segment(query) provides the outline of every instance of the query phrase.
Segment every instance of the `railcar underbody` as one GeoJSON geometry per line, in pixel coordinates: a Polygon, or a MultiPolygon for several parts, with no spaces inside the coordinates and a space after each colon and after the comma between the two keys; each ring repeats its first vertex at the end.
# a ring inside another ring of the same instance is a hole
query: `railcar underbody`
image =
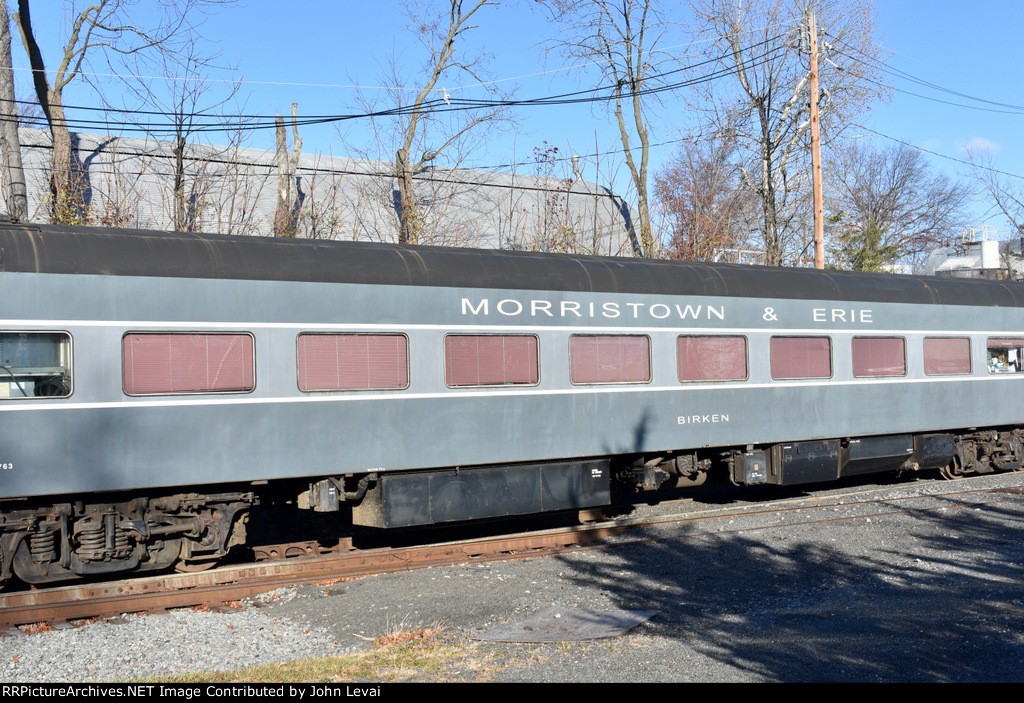
{"type": "Polygon", "coordinates": [[[627,491],[702,486],[711,470],[723,471],[737,485],[772,484],[782,486],[826,482],[849,476],[890,471],[936,469],[949,479],[969,474],[1020,470],[1024,464],[1024,428],[1006,428],[943,433],[893,435],[784,443],[771,445],[672,451],[636,456],[616,456],[575,461],[328,477],[303,483],[291,481],[220,487],[223,492],[132,493],[3,502],[0,528],[1,584],[13,576],[32,584],[63,582],[82,577],[159,570],[173,567],[183,572],[213,567],[232,547],[244,547],[249,509],[262,503],[287,503],[318,512],[347,512],[353,524],[377,528],[396,528],[604,506],[610,502],[612,481],[627,491]]]}
{"type": "Polygon", "coordinates": [[[739,485],[816,483],[881,471],[938,470],[948,477],[1020,469],[1024,463],[1024,416],[1016,400],[1024,383],[1024,293],[1016,284],[347,243],[325,243],[0,224],[0,583],[14,577],[36,584],[173,567],[190,571],[210,566],[247,542],[248,519],[277,505],[336,518],[339,533],[351,525],[378,530],[607,506],[614,485],[636,490],[699,486],[716,473],[739,485]]]}

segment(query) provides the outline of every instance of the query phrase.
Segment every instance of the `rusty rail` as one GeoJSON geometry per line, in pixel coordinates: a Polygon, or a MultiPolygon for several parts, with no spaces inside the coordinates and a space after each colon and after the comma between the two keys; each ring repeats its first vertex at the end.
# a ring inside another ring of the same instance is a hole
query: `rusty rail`
{"type": "Polygon", "coordinates": [[[1018,486],[965,490],[968,478],[947,485],[959,490],[897,498],[869,497],[851,500],[851,493],[819,497],[811,496],[762,504],[703,509],[687,513],[618,520],[524,534],[409,547],[354,550],[344,540],[334,550],[317,550],[313,543],[270,545],[254,550],[266,558],[279,558],[250,564],[227,566],[199,573],[177,573],[109,582],[0,593],[0,628],[33,623],[108,617],[128,612],[150,611],[225,603],[292,584],[349,579],[428,567],[479,561],[528,558],[603,546],[611,536],[629,531],[686,523],[708,527],[687,533],[686,537],[764,527],[757,525],[734,528],[715,528],[716,521],[772,516],[773,526],[782,529],[798,524],[857,520],[897,515],[908,511],[900,503],[931,498],[962,498],[957,504],[944,504],[937,509],[984,505],[1021,500],[1022,489],[1018,486]],[[874,505],[883,509],[844,517],[787,522],[779,517],[838,505],[848,509],[874,505]],[[986,494],[1003,494],[989,500],[986,494]],[[302,555],[284,559],[287,554],[302,555]]]}
{"type": "MultiPolygon", "coordinates": [[[[507,536],[433,545],[353,551],[333,550],[319,556],[304,556],[237,566],[227,566],[199,573],[175,573],[109,582],[40,589],[0,594],[0,628],[24,624],[112,616],[127,612],[148,611],[228,602],[295,583],[352,578],[476,560],[522,558],[600,544],[609,535],[630,527],[604,524],[513,536],[507,536]]],[[[257,550],[269,554],[295,553],[294,545],[265,546],[257,550]]]]}

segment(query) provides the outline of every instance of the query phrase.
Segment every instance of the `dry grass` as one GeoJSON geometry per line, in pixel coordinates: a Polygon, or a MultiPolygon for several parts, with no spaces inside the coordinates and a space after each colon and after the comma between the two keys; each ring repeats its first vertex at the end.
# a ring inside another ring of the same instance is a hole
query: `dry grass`
{"type": "Polygon", "coordinates": [[[487,681],[506,666],[498,663],[500,655],[480,649],[478,644],[444,639],[442,627],[410,630],[393,628],[388,634],[371,641],[371,648],[365,651],[335,656],[253,667],[236,671],[187,674],[177,674],[173,677],[153,679],[160,682],[197,683],[272,683],[426,682],[487,681]]]}

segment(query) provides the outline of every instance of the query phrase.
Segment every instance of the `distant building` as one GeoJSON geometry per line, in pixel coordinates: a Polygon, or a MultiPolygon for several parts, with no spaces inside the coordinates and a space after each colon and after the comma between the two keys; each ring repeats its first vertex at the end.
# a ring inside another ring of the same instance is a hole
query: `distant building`
{"type": "Polygon", "coordinates": [[[939,248],[931,252],[925,262],[926,273],[930,275],[964,278],[982,278],[996,280],[1024,278],[1024,257],[1021,237],[1009,238],[1007,230],[997,230],[991,227],[964,228],[960,241],[948,246],[939,248]]]}
{"type": "MultiPolygon", "coordinates": [[[[171,141],[76,134],[77,158],[87,181],[82,197],[82,212],[90,224],[172,230],[176,208],[184,208],[185,231],[272,236],[277,200],[278,177],[275,152],[229,146],[188,145],[185,152],[183,205],[179,205],[173,191],[175,157],[171,141]]],[[[548,178],[510,172],[432,168],[415,174],[416,207],[424,218],[420,243],[502,249],[523,249],[619,255],[632,255],[628,233],[634,214],[624,200],[605,187],[576,178],[548,178]]],[[[398,216],[402,204],[388,163],[342,157],[302,153],[296,174],[297,204],[293,214],[296,237],[396,241],[398,216]]],[[[51,140],[46,130],[20,128],[31,221],[46,221],[51,140]]]]}

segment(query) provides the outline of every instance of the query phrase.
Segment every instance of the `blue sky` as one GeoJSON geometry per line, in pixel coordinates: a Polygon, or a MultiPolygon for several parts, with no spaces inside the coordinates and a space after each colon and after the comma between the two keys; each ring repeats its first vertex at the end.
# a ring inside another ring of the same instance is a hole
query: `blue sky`
{"type": "MultiPolygon", "coordinates": [[[[977,98],[1016,105],[1024,104],[1024,52],[1019,35],[1024,24],[1024,3],[1007,0],[989,0],[970,4],[941,0],[929,3],[918,0],[885,0],[876,4],[880,44],[891,53],[889,64],[919,78],[977,98]]],[[[894,91],[890,102],[876,106],[865,126],[891,137],[898,138],[946,158],[929,154],[931,165],[953,174],[967,174],[967,168],[949,159],[962,157],[962,149],[972,143],[990,148],[998,169],[1024,176],[1024,116],[948,105],[894,91]]],[[[891,79],[893,87],[957,103],[977,103],[932,91],[898,79],[891,79]]],[[[974,209],[978,224],[988,224],[1000,229],[1010,225],[980,201],[974,209]]]]}
{"type": "MultiPolygon", "coordinates": [[[[415,62],[420,52],[398,2],[291,0],[286,4],[269,0],[246,0],[216,10],[202,27],[211,53],[220,52],[222,63],[236,66],[236,71],[211,72],[211,77],[242,77],[247,113],[287,113],[292,102],[299,102],[300,114],[335,114],[359,111],[353,84],[372,92],[390,55],[415,62]]],[[[1012,0],[981,0],[971,4],[950,0],[876,0],[877,38],[891,65],[918,78],[974,97],[1016,105],[1024,103],[1020,34],[1024,21],[1024,3],[1012,0]]],[[[999,169],[1024,176],[1024,116],[965,108],[896,92],[888,102],[876,104],[862,122],[869,129],[927,150],[933,168],[968,179],[967,168],[955,161],[969,143],[988,147],[999,169]]],[[[561,70],[557,56],[545,61],[542,44],[552,29],[533,1],[519,0],[481,10],[477,28],[466,35],[468,47],[491,54],[487,72],[521,98],[553,94],[581,87],[576,78],[561,70]]],[[[544,141],[559,148],[561,155],[593,153],[596,141],[603,152],[620,148],[610,117],[583,105],[521,109],[516,129],[492,141],[468,160],[466,166],[487,166],[527,160],[544,141]]],[[[33,19],[50,69],[56,61],[63,3],[55,1],[33,4],[33,19]]],[[[652,142],[676,139],[690,124],[680,99],[670,98],[652,119],[652,142]]],[[[335,126],[303,128],[303,152],[346,154],[335,126]]],[[[979,200],[971,211],[976,224],[1005,228],[1009,224],[979,200]]],[[[890,77],[893,87],[952,102],[971,102],[890,77]]],[[[67,94],[67,103],[94,105],[99,101],[85,83],[77,83],[67,94]]],[[[675,151],[671,145],[654,149],[652,168],[658,168],[675,151]]],[[[251,146],[272,149],[273,135],[268,131],[252,136],[251,146]]],[[[460,78],[444,86],[453,92],[472,80],[460,78]]],[[[355,142],[366,139],[353,124],[346,134],[355,142]]],[[[14,47],[15,65],[26,65],[20,45],[14,47]]],[[[870,135],[880,146],[894,143],[885,137],[870,135]]]]}

